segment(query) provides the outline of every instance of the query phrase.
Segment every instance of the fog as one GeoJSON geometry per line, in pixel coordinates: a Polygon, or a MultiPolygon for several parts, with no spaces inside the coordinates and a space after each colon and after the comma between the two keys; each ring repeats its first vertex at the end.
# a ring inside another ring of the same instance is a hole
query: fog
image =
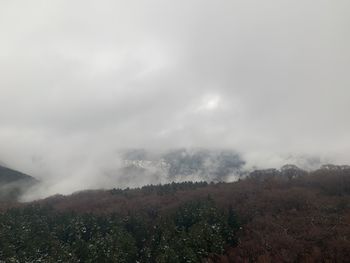
{"type": "MultiPolygon", "coordinates": [[[[349,163],[350,146],[349,97],[350,41],[348,13],[350,2],[343,0],[264,0],[234,0],[122,1],[42,0],[29,1],[3,0],[0,4],[0,161],[8,166],[35,176],[43,182],[45,191],[36,190],[36,197],[57,193],[69,193],[78,189],[118,186],[118,179],[103,175],[120,167],[120,150],[132,148],[148,149],[156,152],[179,148],[231,149],[239,153],[246,162],[246,167],[278,167],[286,162],[308,166],[310,158],[316,162],[349,163]]],[[[136,184],[130,179],[131,186],[136,184]]]]}

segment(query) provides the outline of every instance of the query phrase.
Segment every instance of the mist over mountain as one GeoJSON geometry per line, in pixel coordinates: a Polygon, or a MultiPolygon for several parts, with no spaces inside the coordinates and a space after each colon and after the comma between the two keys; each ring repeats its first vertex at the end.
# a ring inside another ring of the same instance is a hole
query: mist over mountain
{"type": "Polygon", "coordinates": [[[184,181],[222,181],[235,180],[234,178],[239,176],[242,172],[245,162],[239,154],[235,151],[223,150],[193,149],[187,149],[184,148],[168,151],[156,154],[142,149],[136,149],[127,151],[122,154],[123,167],[122,171],[127,174],[132,173],[150,173],[156,175],[160,175],[164,178],[160,178],[159,182],[184,181]]]}
{"type": "Polygon", "coordinates": [[[15,170],[2,166],[0,166],[0,201],[17,201],[26,191],[30,191],[31,187],[32,187],[40,182],[34,178],[30,176],[15,170]]]}
{"type": "Polygon", "coordinates": [[[254,165],[245,159],[244,155],[235,150],[223,149],[193,148],[179,148],[158,150],[141,148],[118,150],[108,155],[103,155],[103,159],[89,159],[79,158],[77,162],[74,162],[74,166],[57,167],[56,171],[51,171],[38,177],[40,182],[21,195],[21,200],[27,201],[38,199],[57,194],[70,194],[78,191],[90,189],[132,188],[152,185],[191,181],[198,182],[232,182],[245,177],[251,173],[263,177],[270,174],[291,177],[295,175],[304,174],[309,171],[318,169],[327,162],[319,158],[311,156],[286,156],[277,161],[267,162],[263,165],[254,165]]]}
{"type": "Polygon", "coordinates": [[[350,0],[178,0],[174,1],[154,0],[98,0],[41,0],[35,1],[1,0],[0,8],[0,262],[116,262],[135,263],[174,262],[178,263],[217,262],[348,262],[350,257],[350,149],[350,29],[350,0]],[[59,214],[72,204],[75,210],[83,213],[96,212],[102,216],[59,214]],[[244,223],[240,229],[235,209],[244,223]],[[49,200],[56,200],[60,206],[54,208],[49,200]],[[105,216],[113,211],[120,214],[105,216]]]}
{"type": "Polygon", "coordinates": [[[24,196],[24,200],[31,200],[45,197],[59,193],[62,194],[69,194],[76,191],[90,189],[102,189],[136,187],[153,184],[164,184],[173,182],[196,181],[216,182],[231,181],[235,181],[246,172],[245,161],[239,153],[233,150],[228,150],[197,148],[182,148],[165,150],[139,149],[128,149],[117,151],[101,159],[94,160],[88,159],[80,159],[78,163],[73,166],[58,167],[56,171],[41,175],[41,183],[31,192],[27,192],[24,196]]]}
{"type": "MultiPolygon", "coordinates": [[[[350,1],[285,1],[269,0],[235,1],[181,0],[170,3],[158,0],[143,1],[80,1],[56,0],[22,4],[15,0],[0,2],[0,67],[2,74],[0,81],[0,159],[19,170],[35,175],[55,186],[55,192],[68,193],[80,188],[101,187],[113,182],[115,166],[120,161],[115,156],[116,149],[134,148],[145,149],[208,148],[235,149],[250,168],[280,167],[286,163],[296,163],[289,156],[319,156],[321,163],[347,164],[350,152],[349,96],[350,36],[348,32],[350,1]],[[111,170],[111,178],[101,175],[111,170]]],[[[168,161],[171,166],[170,175],[178,179],[178,174],[198,173],[207,178],[205,165],[189,156],[200,168],[168,161]]],[[[234,164],[227,164],[229,171],[213,168],[215,178],[228,177],[234,164]]],[[[139,184],[126,178],[124,183],[139,184]]],[[[212,157],[202,157],[210,162],[212,157]]]]}

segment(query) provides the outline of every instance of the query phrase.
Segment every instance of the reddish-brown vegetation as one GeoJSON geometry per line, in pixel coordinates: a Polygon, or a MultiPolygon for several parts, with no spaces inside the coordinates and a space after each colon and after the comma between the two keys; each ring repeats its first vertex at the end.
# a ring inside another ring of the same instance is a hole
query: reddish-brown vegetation
{"type": "Polygon", "coordinates": [[[205,261],[210,262],[347,262],[350,258],[350,169],[321,169],[314,172],[295,177],[271,176],[260,177],[254,176],[232,183],[205,184],[174,190],[171,185],[167,187],[151,186],[139,189],[101,191],[86,191],[67,196],[57,196],[36,202],[43,204],[49,204],[59,211],[73,211],[81,213],[93,213],[102,214],[116,212],[123,215],[135,212],[145,213],[149,216],[165,214],[187,201],[211,197],[219,207],[227,208],[232,207],[237,214],[241,224],[238,243],[235,247],[227,247],[224,255],[213,255],[205,261]]]}

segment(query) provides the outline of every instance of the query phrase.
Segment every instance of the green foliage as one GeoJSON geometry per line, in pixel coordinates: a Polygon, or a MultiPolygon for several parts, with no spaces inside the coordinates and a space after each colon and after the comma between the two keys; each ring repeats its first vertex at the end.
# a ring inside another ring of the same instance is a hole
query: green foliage
{"type": "Polygon", "coordinates": [[[230,226],[229,214],[217,208],[213,202],[209,200],[198,202],[187,203],[165,217],[159,216],[153,221],[146,215],[129,215],[122,218],[117,215],[111,215],[99,216],[91,214],[59,213],[47,207],[32,206],[20,209],[9,210],[0,216],[0,261],[13,262],[123,262],[198,262],[211,253],[222,253],[224,245],[228,242],[235,230],[230,226]]]}
{"type": "Polygon", "coordinates": [[[213,201],[209,200],[204,201],[190,202],[182,206],[173,214],[162,220],[156,228],[151,240],[151,250],[148,255],[148,261],[144,258],[144,262],[153,262],[152,259],[154,259],[158,262],[198,262],[212,253],[217,254],[223,253],[224,245],[230,242],[235,232],[234,228],[230,227],[228,219],[228,214],[216,207],[213,201]]]}

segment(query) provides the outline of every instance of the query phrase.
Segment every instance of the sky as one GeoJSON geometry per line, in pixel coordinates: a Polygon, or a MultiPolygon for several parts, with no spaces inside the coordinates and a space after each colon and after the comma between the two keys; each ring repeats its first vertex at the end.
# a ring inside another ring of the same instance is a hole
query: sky
{"type": "Polygon", "coordinates": [[[350,145],[350,88],[350,17],[348,13],[350,2],[346,0],[183,0],[171,1],[157,0],[99,1],[37,0],[31,1],[1,0],[0,8],[0,162],[42,178],[59,178],[69,184],[73,179],[78,183],[95,177],[101,167],[112,167],[116,164],[115,154],[119,149],[132,148],[162,149],[183,147],[222,148],[234,149],[243,155],[249,164],[264,167],[279,165],[289,156],[316,156],[335,163],[349,163],[350,145]]]}

